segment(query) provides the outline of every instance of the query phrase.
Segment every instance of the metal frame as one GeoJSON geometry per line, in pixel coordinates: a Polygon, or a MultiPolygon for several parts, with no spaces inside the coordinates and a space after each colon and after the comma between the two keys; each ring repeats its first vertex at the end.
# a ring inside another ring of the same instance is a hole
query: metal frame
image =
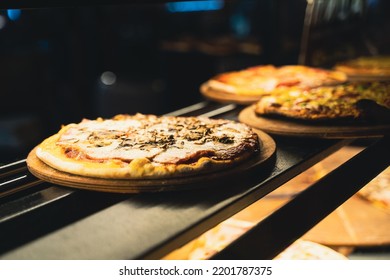
{"type": "MultiPolygon", "coordinates": [[[[335,140],[331,139],[296,139],[280,137],[274,137],[277,144],[277,151],[274,162],[263,170],[253,170],[242,176],[218,182],[211,182],[198,190],[166,193],[123,195],[85,191],[53,185],[36,179],[27,172],[24,161],[1,168],[1,182],[0,190],[15,188],[19,190],[0,199],[0,238],[7,241],[0,244],[0,259],[158,259],[183,245],[253,203],[321,160],[341,148],[351,143],[354,139],[335,140]]],[[[389,157],[383,152],[388,145],[388,137],[380,140],[372,139],[374,143],[346,165],[341,167],[297,197],[293,198],[289,204],[274,213],[214,258],[270,258],[287,246],[333,210],[389,164],[389,157]],[[362,171],[367,161],[371,162],[369,168],[349,181],[342,188],[332,188],[328,185],[336,182],[357,169],[362,171]]],[[[220,118],[235,119],[243,107],[230,104],[218,104],[211,102],[203,102],[176,112],[176,114],[193,115],[206,115],[220,118]]]]}

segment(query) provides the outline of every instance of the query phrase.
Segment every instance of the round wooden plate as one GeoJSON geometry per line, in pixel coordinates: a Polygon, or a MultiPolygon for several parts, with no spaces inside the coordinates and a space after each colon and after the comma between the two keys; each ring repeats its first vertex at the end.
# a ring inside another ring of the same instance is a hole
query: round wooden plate
{"type": "Polygon", "coordinates": [[[252,95],[241,95],[220,91],[211,89],[208,84],[207,82],[202,84],[200,88],[200,93],[201,91],[202,95],[211,100],[224,103],[234,103],[243,105],[247,105],[252,104],[257,101],[259,100],[260,96],[252,95]]]}
{"type": "Polygon", "coordinates": [[[43,180],[56,184],[69,187],[105,192],[124,193],[156,192],[193,189],[205,187],[210,182],[216,179],[222,180],[257,167],[265,166],[269,160],[273,158],[276,150],[276,145],[273,139],[267,134],[261,131],[256,130],[261,142],[261,151],[257,156],[241,164],[234,167],[213,173],[204,174],[193,176],[163,179],[106,179],[90,177],[75,175],[57,170],[47,165],[36,156],[36,147],[31,151],[27,158],[27,165],[30,172],[35,176],[43,180]]]}
{"type": "Polygon", "coordinates": [[[355,195],[348,200],[313,228],[305,234],[303,238],[329,246],[349,246],[353,247],[378,246],[390,245],[390,212],[378,208],[356,195],[355,195]]]}
{"type": "Polygon", "coordinates": [[[245,108],[240,112],[238,117],[241,122],[249,125],[255,128],[260,129],[270,134],[286,136],[304,137],[325,138],[363,138],[383,136],[385,134],[390,132],[390,124],[356,125],[335,125],[313,124],[307,124],[290,120],[268,118],[257,116],[254,110],[254,105],[245,108]]]}

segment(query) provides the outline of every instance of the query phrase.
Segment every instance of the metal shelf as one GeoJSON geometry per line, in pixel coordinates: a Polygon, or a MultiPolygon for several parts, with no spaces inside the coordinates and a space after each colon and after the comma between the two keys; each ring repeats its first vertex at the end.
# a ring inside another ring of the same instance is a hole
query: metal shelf
{"type": "MultiPolygon", "coordinates": [[[[0,244],[0,259],[158,259],[188,242],[253,203],[321,160],[346,145],[350,144],[353,140],[301,139],[274,137],[278,149],[273,163],[263,170],[253,170],[241,177],[203,185],[202,189],[162,193],[123,195],[85,191],[53,185],[36,179],[24,168],[24,162],[1,169],[11,175],[1,176],[1,190],[15,188],[20,190],[3,196],[0,201],[0,238],[7,241],[0,244]],[[19,183],[12,180],[26,175],[19,183]],[[27,183],[30,187],[22,188],[27,183]],[[14,169],[20,171],[9,173],[14,169]]],[[[308,230],[354,193],[389,164],[389,157],[383,152],[388,144],[388,138],[374,139],[372,144],[357,156],[295,198],[287,205],[274,213],[214,258],[271,258],[308,230]],[[344,176],[352,177],[348,185],[344,189],[326,188],[329,183],[339,180],[344,176]],[[247,247],[254,244],[261,245],[264,251],[260,254],[252,255],[247,247]],[[349,175],[356,170],[365,170],[357,176],[349,175]],[[370,160],[370,167],[365,166],[370,160]]],[[[176,112],[176,114],[193,115],[206,115],[220,118],[235,119],[242,107],[230,104],[218,104],[206,101],[176,112]]]]}

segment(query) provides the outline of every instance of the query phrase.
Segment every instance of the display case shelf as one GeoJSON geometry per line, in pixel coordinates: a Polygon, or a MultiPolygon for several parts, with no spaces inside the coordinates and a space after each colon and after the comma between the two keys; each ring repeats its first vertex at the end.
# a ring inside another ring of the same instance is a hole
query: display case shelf
{"type": "MultiPolygon", "coordinates": [[[[37,179],[26,169],[24,160],[1,168],[0,235],[3,241],[0,247],[0,258],[5,259],[158,259],[176,249],[280,187],[284,183],[346,145],[350,145],[356,139],[305,139],[274,136],[277,148],[274,160],[262,170],[252,170],[239,178],[206,184],[198,189],[160,193],[116,194],[88,191],[54,185],[37,179]]],[[[291,200],[288,204],[275,212],[214,258],[271,258],[307,231],[356,192],[366,183],[389,165],[389,156],[385,153],[389,138],[383,137],[369,140],[370,144],[362,152],[291,200]],[[332,188],[328,186],[343,179],[344,188],[332,188]],[[260,250],[247,250],[253,245],[260,250]]],[[[207,115],[220,118],[236,119],[242,107],[237,105],[221,104],[206,101],[175,113],[187,115],[207,115]]]]}

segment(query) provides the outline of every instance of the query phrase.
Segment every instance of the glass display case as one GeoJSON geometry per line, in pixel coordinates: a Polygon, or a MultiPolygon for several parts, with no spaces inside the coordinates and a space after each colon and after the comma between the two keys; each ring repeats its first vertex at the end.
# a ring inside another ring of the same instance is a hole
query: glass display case
{"type": "Polygon", "coordinates": [[[25,159],[30,151],[43,139],[57,131],[61,125],[86,118],[109,117],[121,113],[142,113],[178,115],[182,116],[199,115],[237,120],[243,105],[220,103],[205,99],[199,92],[199,85],[217,73],[262,64],[301,64],[328,67],[338,60],[369,54],[385,54],[389,52],[389,38],[383,35],[390,26],[386,13],[390,5],[385,1],[362,1],[269,0],[150,1],[0,1],[1,105],[0,110],[0,238],[0,259],[159,259],[281,187],[290,180],[343,147],[358,144],[362,151],[322,178],[300,192],[212,258],[217,259],[271,259],[313,227],[389,166],[389,134],[366,138],[325,139],[290,137],[272,135],[277,148],[273,159],[260,170],[251,170],[239,178],[202,183],[202,188],[187,191],[129,194],[102,193],[64,187],[38,179],[28,171],[25,159]]]}

